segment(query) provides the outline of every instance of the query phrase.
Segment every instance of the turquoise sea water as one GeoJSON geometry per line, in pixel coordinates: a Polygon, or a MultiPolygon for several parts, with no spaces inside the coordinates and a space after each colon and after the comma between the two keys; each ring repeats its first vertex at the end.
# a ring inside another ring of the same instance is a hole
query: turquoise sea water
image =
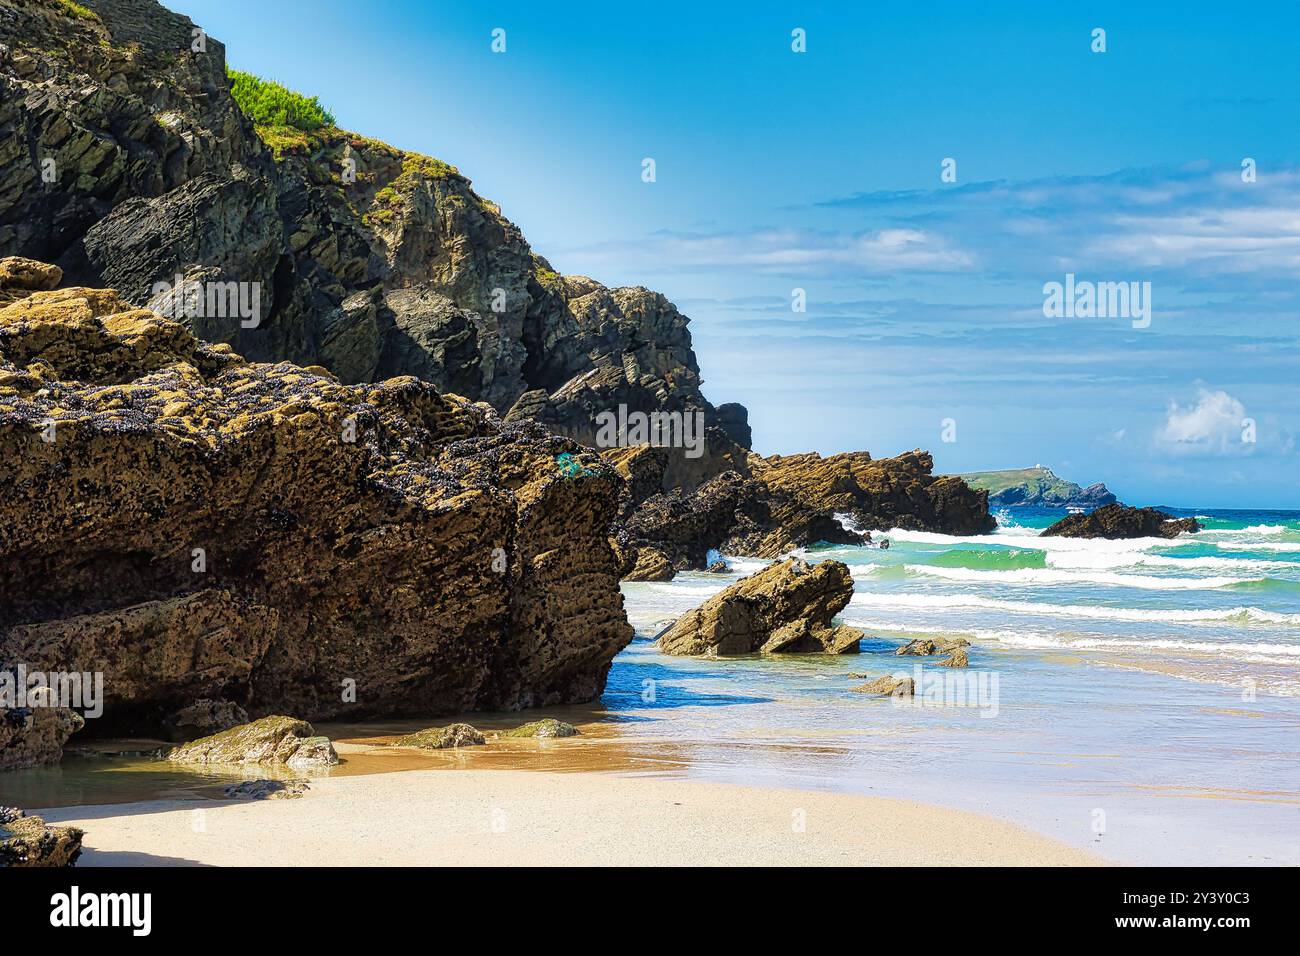
{"type": "MultiPolygon", "coordinates": [[[[616,662],[604,703],[611,713],[632,721],[632,735],[670,738],[691,776],[908,797],[994,813],[1122,861],[1140,863],[1300,863],[1300,512],[1197,511],[1206,530],[1173,540],[1097,541],[1037,537],[1061,511],[1013,509],[1000,513],[997,532],[974,539],[894,530],[890,549],[834,547],[806,551],[809,560],[836,558],[852,567],[856,594],[840,618],[869,634],[859,656],[693,660],[661,656],[650,640],[661,626],[736,578],[692,573],[666,583],[623,586],[638,639],[616,662]],[[919,662],[923,681],[950,674],[926,659],[897,657],[893,649],[914,637],[963,636],[972,642],[971,665],[952,692],[911,708],[853,693],[857,674],[912,673],[919,662]]],[[[731,559],[740,574],[762,563],[731,559]]]]}

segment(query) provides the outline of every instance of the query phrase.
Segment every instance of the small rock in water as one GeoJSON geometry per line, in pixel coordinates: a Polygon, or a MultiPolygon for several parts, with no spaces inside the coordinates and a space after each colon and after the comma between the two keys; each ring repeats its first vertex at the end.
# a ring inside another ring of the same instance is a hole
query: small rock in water
{"type": "Polygon", "coordinates": [[[392,742],[392,746],[409,746],[427,749],[450,749],[468,746],[485,744],[486,740],[481,732],[468,723],[454,723],[444,728],[433,727],[400,737],[392,742]]]}
{"type": "Polygon", "coordinates": [[[868,683],[851,688],[856,692],[880,695],[899,696],[914,696],[914,680],[909,677],[898,678],[887,675],[878,678],[868,683]]]}
{"type": "Polygon", "coordinates": [[[307,780],[274,780],[260,779],[245,781],[224,788],[224,794],[233,799],[256,800],[301,798],[309,787],[307,780]]]}
{"type": "Polygon", "coordinates": [[[720,560],[712,563],[705,569],[707,573],[729,573],[729,568],[725,561],[720,560]]]}
{"type": "Polygon", "coordinates": [[[501,737],[523,737],[550,738],[571,737],[580,733],[573,725],[551,718],[545,718],[502,733],[501,737]]]}
{"type": "Polygon", "coordinates": [[[935,641],[926,639],[919,639],[911,641],[907,644],[896,649],[896,655],[924,656],[933,655],[939,652],[939,648],[935,641]]]}
{"type": "Polygon", "coordinates": [[[964,668],[968,666],[968,654],[964,647],[953,647],[949,658],[939,663],[937,666],[955,668],[964,668]]]}

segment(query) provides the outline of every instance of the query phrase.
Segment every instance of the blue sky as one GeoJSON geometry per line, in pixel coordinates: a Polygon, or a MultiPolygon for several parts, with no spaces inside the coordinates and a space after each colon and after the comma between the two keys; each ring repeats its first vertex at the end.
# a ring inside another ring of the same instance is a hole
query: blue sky
{"type": "Polygon", "coordinates": [[[709,398],[747,404],[761,453],[868,449],[878,456],[926,446],[943,472],[1046,464],[1082,483],[1104,481],[1125,500],[1142,504],[1300,508],[1300,387],[1300,4],[1126,4],[753,4],[576,4],[171,0],[227,46],[230,63],[320,96],[344,126],[457,164],[560,271],[661,290],[689,315],[709,398]],[[1126,318],[1045,318],[1043,285],[1069,273],[1089,282],[1151,282],[1151,325],[1138,329],[1126,318]],[[506,30],[506,53],[490,51],[492,29],[506,30]],[[791,51],[793,28],[806,30],[807,53],[791,51]],[[643,158],[656,160],[656,182],[641,181],[643,158]],[[806,290],[806,312],[792,311],[792,289],[806,290]],[[939,178],[945,158],[956,160],[956,182],[939,178]],[[1096,27],[1106,29],[1106,52],[1091,51],[1096,27]],[[1241,162],[1255,160],[1256,181],[1243,183],[1241,162]],[[945,418],[955,421],[955,442],[941,441],[945,418]]]}

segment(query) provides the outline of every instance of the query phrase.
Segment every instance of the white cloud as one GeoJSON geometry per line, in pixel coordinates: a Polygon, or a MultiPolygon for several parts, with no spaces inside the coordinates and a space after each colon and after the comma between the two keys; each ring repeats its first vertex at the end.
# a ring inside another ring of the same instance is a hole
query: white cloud
{"type": "Polygon", "coordinates": [[[1238,455],[1250,453],[1255,447],[1253,421],[1247,414],[1243,403],[1222,390],[1213,391],[1201,387],[1195,405],[1182,406],[1175,402],[1169,404],[1165,423],[1157,432],[1156,439],[1158,444],[1174,452],[1207,455],[1238,455]]]}
{"type": "Polygon", "coordinates": [[[661,265],[694,268],[740,267],[778,274],[836,271],[843,269],[873,273],[891,273],[900,271],[951,272],[970,270],[975,264],[975,257],[935,233],[920,228],[885,228],[855,233],[806,229],[767,229],[706,234],[692,233],[661,233],[611,249],[611,243],[586,255],[586,260],[599,260],[600,255],[634,249],[639,256],[661,265]]]}

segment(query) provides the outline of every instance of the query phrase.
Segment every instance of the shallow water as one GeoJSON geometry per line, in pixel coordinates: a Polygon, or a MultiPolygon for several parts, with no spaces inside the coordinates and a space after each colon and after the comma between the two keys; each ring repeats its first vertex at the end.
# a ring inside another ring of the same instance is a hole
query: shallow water
{"type": "MultiPolygon", "coordinates": [[[[559,740],[498,740],[456,752],[428,752],[378,747],[393,737],[449,718],[317,725],[338,744],[345,763],[327,773],[368,773],[417,768],[502,768],[647,774],[902,797],[990,813],[1126,863],[1179,864],[1300,864],[1300,597],[1300,514],[1209,512],[1202,535],[1134,542],[1037,539],[1037,531],[1060,513],[1016,510],[994,534],[974,539],[894,531],[890,549],[827,547],[807,556],[844,560],[854,569],[855,597],[841,618],[868,631],[860,655],[687,660],[658,654],[652,639],[661,627],[763,562],[732,559],[733,575],[683,574],[672,582],[623,585],[637,639],[614,663],[606,693],[596,705],[544,711],[580,726],[582,737],[559,740]],[[863,674],[910,673],[919,665],[923,682],[938,674],[958,683],[913,707],[853,692],[863,674]],[[913,636],[964,635],[974,644],[966,671],[934,669],[934,659],[899,658],[893,649],[913,636]]],[[[67,760],[62,767],[0,775],[0,803],[35,807],[159,798],[213,799],[222,784],[254,774],[202,775],[139,759],[67,760]]],[[[543,712],[467,716],[487,732],[538,718],[543,712]]]]}

